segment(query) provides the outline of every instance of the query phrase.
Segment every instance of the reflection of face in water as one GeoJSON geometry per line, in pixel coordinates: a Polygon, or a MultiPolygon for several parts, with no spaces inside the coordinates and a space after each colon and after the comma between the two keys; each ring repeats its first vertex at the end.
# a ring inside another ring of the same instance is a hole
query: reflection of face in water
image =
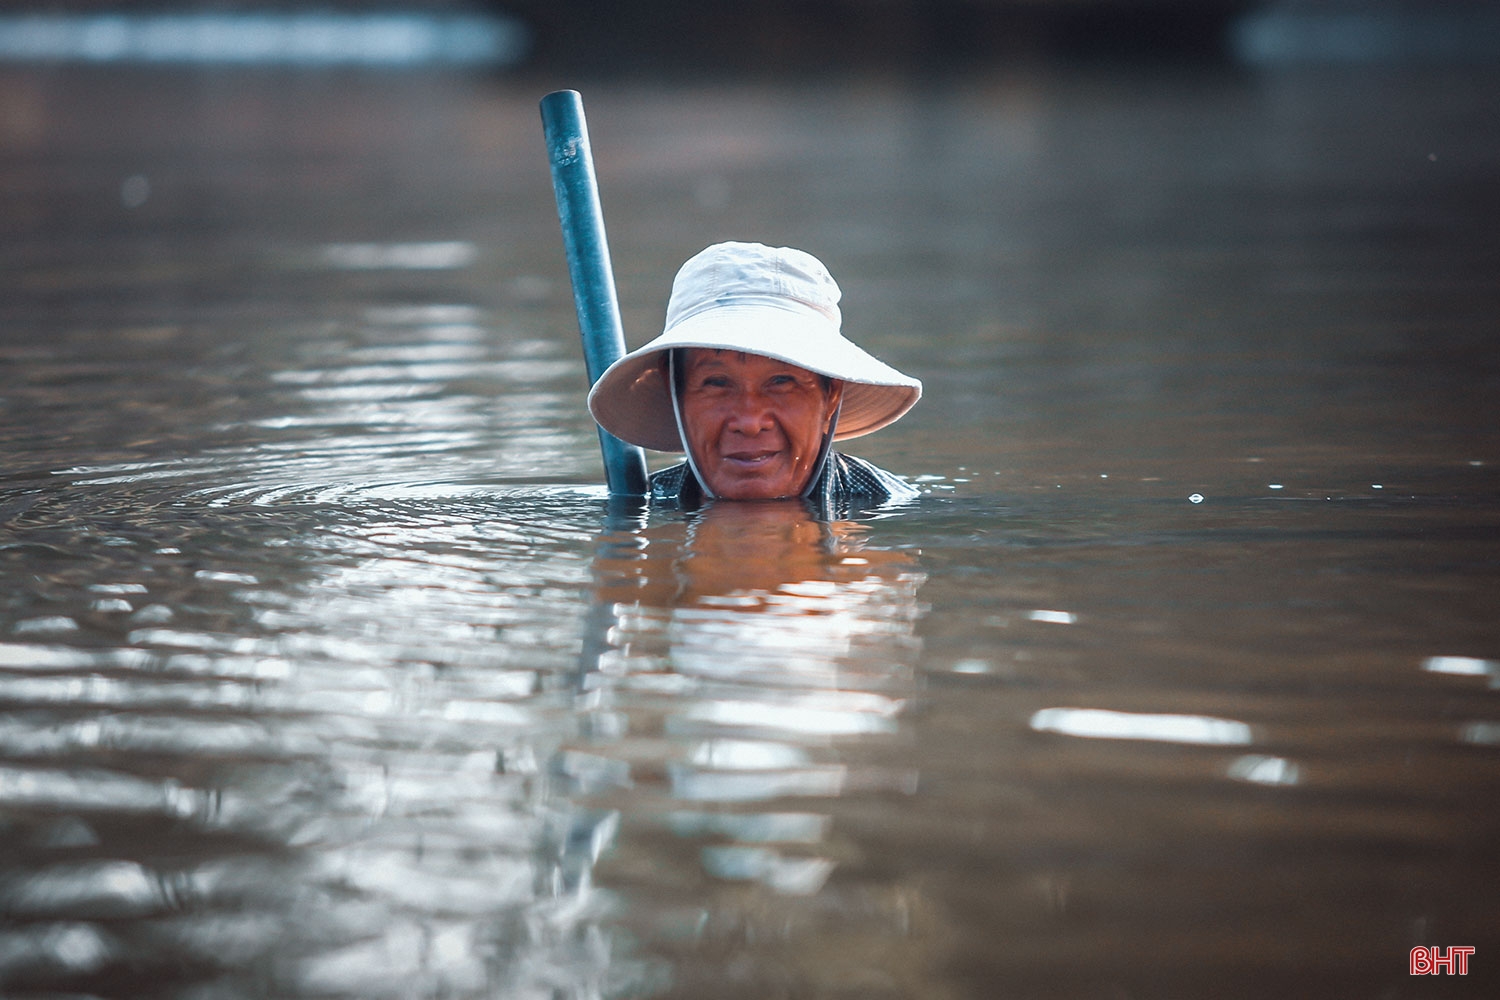
{"type": "MultiPolygon", "coordinates": [[[[923,579],[912,555],[872,544],[872,524],[816,521],[799,500],[757,503],[717,502],[690,516],[604,536],[596,562],[594,593],[610,638],[594,658],[592,687],[613,690],[605,702],[626,719],[632,738],[655,739],[667,758],[654,766],[669,784],[670,815],[661,819],[678,837],[698,842],[701,869],[721,883],[753,883],[773,898],[817,894],[836,867],[834,800],[872,790],[911,790],[914,774],[889,767],[871,748],[896,731],[916,660],[917,589],[923,579]],[[631,712],[633,691],[650,692],[649,708],[631,712]]],[[[701,904],[714,909],[714,893],[701,904]]]]}
{"type": "Polygon", "coordinates": [[[712,503],[694,516],[607,537],[595,564],[595,597],[616,606],[614,657],[628,662],[635,653],[665,658],[676,672],[719,677],[752,675],[774,684],[832,683],[833,676],[908,675],[915,652],[916,589],[923,580],[912,554],[871,545],[869,523],[815,520],[801,501],[712,503]]]}
{"type": "Polygon", "coordinates": [[[709,505],[692,517],[650,527],[626,537],[605,540],[616,543],[595,562],[597,595],[608,599],[680,607],[729,595],[770,594],[787,585],[820,582],[835,585],[859,581],[873,575],[888,578],[916,569],[912,557],[900,551],[873,549],[867,545],[868,528],[859,522],[814,520],[801,500],[726,502],[709,505]]]}
{"type": "Polygon", "coordinates": [[[598,644],[585,655],[583,684],[601,717],[579,768],[624,775],[609,789],[609,806],[620,811],[619,837],[596,871],[597,882],[617,892],[630,912],[686,914],[696,929],[686,951],[680,935],[660,938],[634,927],[644,951],[668,957],[682,995],[717,995],[731,978],[742,995],[775,995],[788,982],[842,980],[830,970],[829,939],[859,958],[860,972],[916,996],[931,977],[920,894],[892,880],[889,870],[864,866],[863,825],[880,812],[881,795],[913,793],[918,775],[904,763],[899,738],[918,653],[916,595],[923,578],[913,553],[879,545],[880,522],[820,521],[799,501],[714,502],[691,515],[674,516],[602,536],[593,570],[598,644]],[[748,966],[724,964],[754,939],[756,961],[748,966]]]}

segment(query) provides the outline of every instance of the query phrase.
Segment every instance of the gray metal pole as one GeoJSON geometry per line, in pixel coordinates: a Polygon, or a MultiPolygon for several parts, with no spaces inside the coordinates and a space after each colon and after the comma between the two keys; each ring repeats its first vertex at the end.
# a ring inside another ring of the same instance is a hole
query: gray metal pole
{"type": "MultiPolygon", "coordinates": [[[[613,362],[625,353],[625,343],[581,96],[573,90],[549,92],[539,103],[562,233],[577,312],[589,382],[591,386],[613,362]]],[[[613,496],[643,496],[649,491],[643,450],[598,429],[608,488],[613,496]]]]}

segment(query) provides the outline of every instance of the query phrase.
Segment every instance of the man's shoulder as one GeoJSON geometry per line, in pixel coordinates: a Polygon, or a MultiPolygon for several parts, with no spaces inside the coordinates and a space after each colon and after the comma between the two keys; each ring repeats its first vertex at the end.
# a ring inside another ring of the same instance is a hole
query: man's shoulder
{"type": "Polygon", "coordinates": [[[660,470],[650,475],[648,481],[653,494],[666,490],[674,492],[680,490],[686,472],[686,463],[684,462],[660,470]]]}
{"type": "Polygon", "coordinates": [[[846,497],[855,497],[881,502],[914,500],[920,495],[918,490],[903,479],[863,459],[835,452],[830,458],[830,472],[837,476],[834,492],[846,497]]]}
{"type": "Polygon", "coordinates": [[[690,477],[687,462],[682,462],[660,470],[649,476],[648,481],[650,497],[653,503],[668,505],[680,505],[686,502],[692,504],[701,499],[698,493],[696,480],[690,477]]]}

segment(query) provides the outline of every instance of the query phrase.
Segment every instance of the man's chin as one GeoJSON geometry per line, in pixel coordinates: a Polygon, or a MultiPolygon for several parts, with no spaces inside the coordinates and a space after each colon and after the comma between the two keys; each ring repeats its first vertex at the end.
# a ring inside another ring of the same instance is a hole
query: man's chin
{"type": "Polygon", "coordinates": [[[782,499],[794,495],[794,491],[774,483],[764,482],[750,482],[740,481],[721,485],[713,490],[716,497],[729,500],[765,500],[782,499]]]}
{"type": "Polygon", "coordinates": [[[774,474],[720,475],[711,478],[709,486],[716,497],[733,500],[764,500],[779,499],[794,496],[799,492],[787,476],[777,469],[774,474]]]}

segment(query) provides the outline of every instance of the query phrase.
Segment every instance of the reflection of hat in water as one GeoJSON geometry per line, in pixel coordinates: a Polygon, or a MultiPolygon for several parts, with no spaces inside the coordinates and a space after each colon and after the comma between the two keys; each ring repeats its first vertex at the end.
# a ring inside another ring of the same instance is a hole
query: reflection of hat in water
{"type": "Polygon", "coordinates": [[[840,290],[824,266],[810,254],[794,249],[735,242],[712,245],[684,263],[674,282],[663,335],[614,362],[597,381],[587,398],[591,412],[601,426],[624,441],[661,451],[682,451],[662,354],[676,347],[732,350],[774,358],[846,383],[835,437],[836,441],[866,435],[897,420],[921,397],[921,382],[888,366],[843,337],[839,306],[840,290]]]}

